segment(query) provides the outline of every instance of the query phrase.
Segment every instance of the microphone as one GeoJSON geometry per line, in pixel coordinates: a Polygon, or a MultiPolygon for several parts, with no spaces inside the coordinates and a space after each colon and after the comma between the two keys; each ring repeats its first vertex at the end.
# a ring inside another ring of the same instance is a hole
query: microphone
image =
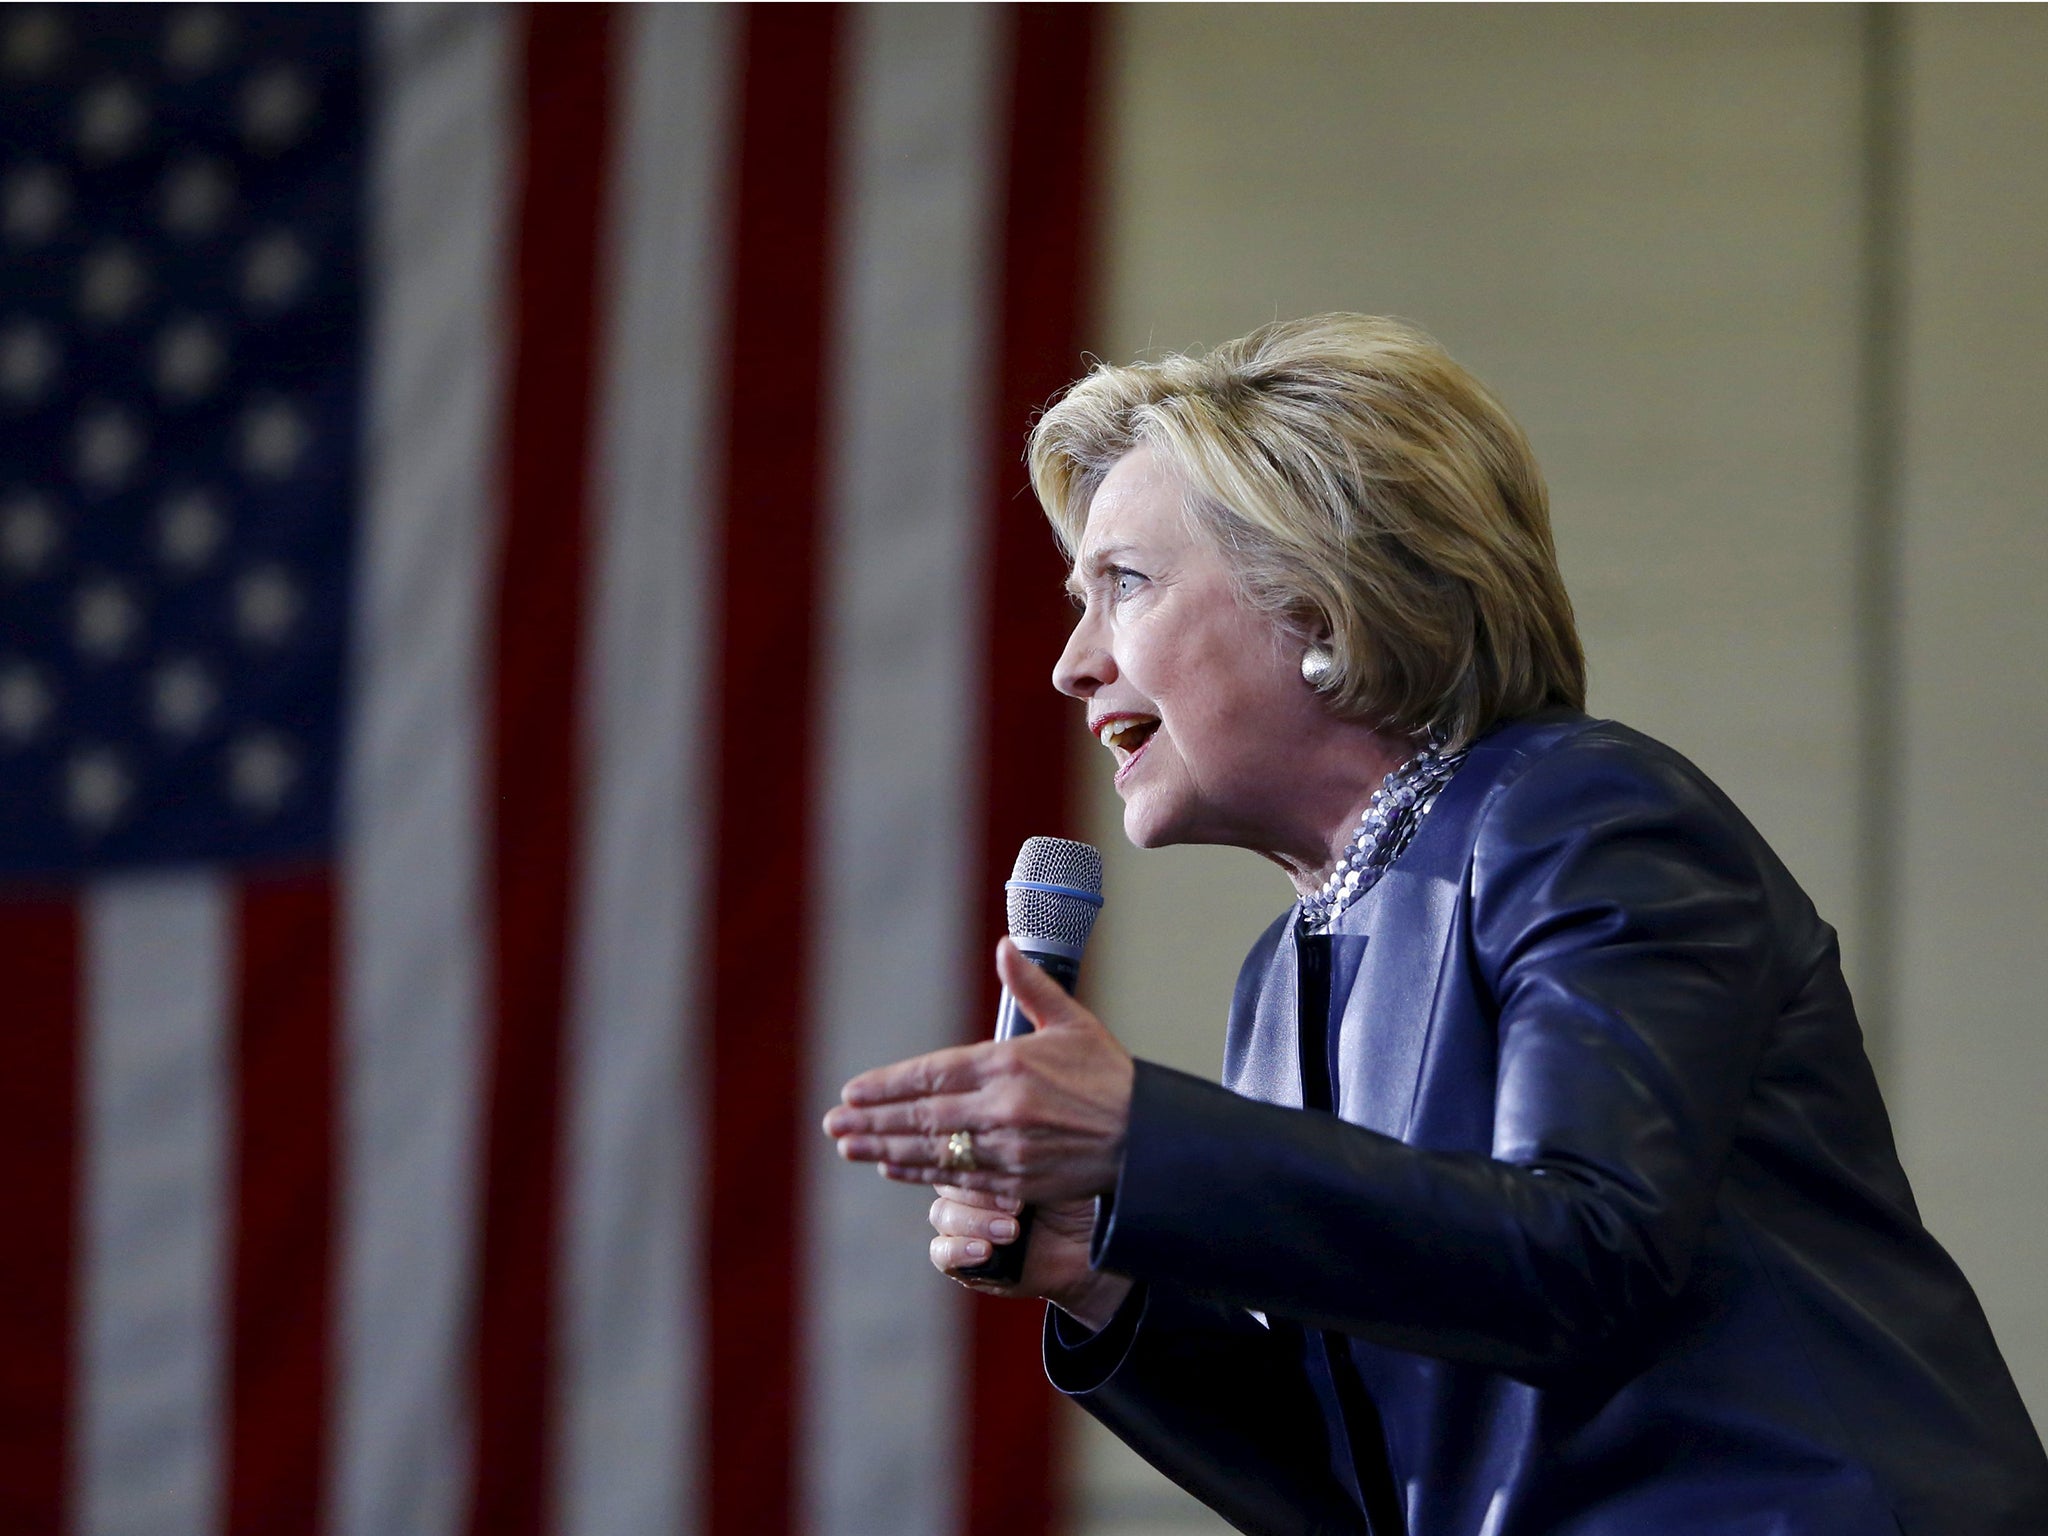
{"type": "MultiPolygon", "coordinates": [[[[1103,902],[1101,854],[1090,844],[1038,835],[1024,841],[1005,889],[1009,934],[1026,959],[1051,975],[1070,995],[1075,989],[1082,956],[1103,902]]],[[[992,1256],[981,1264],[957,1272],[964,1277],[1014,1284],[1020,1277],[1030,1237],[1032,1212],[1028,1207],[1018,1212],[1019,1235],[1012,1243],[992,1246],[992,1256]]],[[[994,1039],[1007,1040],[1031,1033],[1034,1027],[1005,985],[999,998],[994,1039]]]]}

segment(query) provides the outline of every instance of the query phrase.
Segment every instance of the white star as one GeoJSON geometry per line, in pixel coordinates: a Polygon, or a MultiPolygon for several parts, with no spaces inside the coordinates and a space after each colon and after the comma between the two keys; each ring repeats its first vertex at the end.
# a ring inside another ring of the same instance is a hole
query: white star
{"type": "Polygon", "coordinates": [[[10,242],[23,245],[40,243],[54,234],[63,221],[69,205],[68,189],[62,177],[48,165],[30,163],[11,169],[0,187],[0,226],[10,242]]]}
{"type": "Polygon", "coordinates": [[[220,62],[228,40],[228,21],[217,6],[194,5],[183,8],[172,17],[165,30],[163,56],[167,68],[175,74],[188,77],[204,74],[220,62]]]}
{"type": "Polygon", "coordinates": [[[0,740],[15,748],[33,742],[49,719],[55,706],[50,691],[35,667],[24,661],[10,659],[0,663],[0,740]]]}
{"type": "Polygon", "coordinates": [[[245,84],[241,97],[241,123],[243,135],[258,152],[274,153],[288,146],[301,132],[312,115],[314,95],[299,73],[288,65],[277,64],[260,71],[245,84]]]}
{"type": "Polygon", "coordinates": [[[6,31],[4,42],[0,42],[0,64],[10,76],[30,78],[44,74],[65,51],[68,39],[56,14],[49,7],[37,6],[18,10],[6,31]]]}
{"type": "Polygon", "coordinates": [[[199,238],[215,232],[234,201],[234,189],[228,172],[218,160],[195,156],[181,161],[166,174],[161,191],[163,225],[172,234],[186,238],[199,238]]]}
{"type": "Polygon", "coordinates": [[[80,416],[76,432],[76,472],[81,483],[103,493],[118,490],[128,481],[145,448],[143,433],[128,411],[116,404],[93,407],[80,416]]]}
{"type": "Polygon", "coordinates": [[[243,640],[260,645],[275,645],[285,638],[299,617],[303,604],[298,589],[284,568],[267,564],[248,571],[239,578],[235,591],[236,628],[243,640]]]}
{"type": "Polygon", "coordinates": [[[129,650],[141,627],[142,617],[134,598],[120,581],[100,576],[80,587],[74,599],[73,618],[73,638],[78,650],[94,660],[113,660],[129,650]]]}
{"type": "Polygon", "coordinates": [[[270,400],[250,407],[243,415],[241,455],[244,469],[253,478],[281,481],[295,470],[310,441],[311,432],[299,410],[288,401],[270,400]]]}
{"type": "Polygon", "coordinates": [[[242,285],[244,301],[252,310],[273,311],[284,309],[299,296],[310,273],[310,261],[303,247],[291,233],[279,230],[268,233],[251,244],[245,253],[242,285]]]}
{"type": "Polygon", "coordinates": [[[148,117],[148,107],[140,91],[127,80],[109,79],[89,87],[81,98],[77,121],[77,136],[81,152],[88,160],[109,161],[128,155],[138,144],[148,117]]]}
{"type": "Polygon", "coordinates": [[[226,518],[216,500],[204,491],[195,489],[181,493],[165,503],[158,513],[157,548],[160,559],[176,572],[189,575],[205,567],[217,552],[226,535],[226,518]]]}
{"type": "Polygon", "coordinates": [[[159,392],[173,400],[190,401],[210,393],[220,379],[225,363],[225,353],[214,327],[202,318],[188,316],[171,323],[158,335],[156,347],[156,380],[159,392]]]}
{"type": "Polygon", "coordinates": [[[147,285],[147,275],[140,260],[132,250],[124,245],[115,244],[100,247],[87,255],[82,265],[78,301],[80,309],[88,319],[100,323],[113,323],[127,318],[140,302],[147,285]]]}
{"type": "Polygon", "coordinates": [[[56,517],[45,499],[33,493],[24,492],[13,496],[0,508],[0,564],[9,574],[23,578],[36,576],[43,571],[62,542],[62,533],[56,517]]]}
{"type": "Polygon", "coordinates": [[[31,405],[42,397],[57,369],[58,355],[56,346],[45,327],[31,320],[22,319],[12,322],[0,331],[0,393],[19,405],[31,405]]]}
{"type": "Polygon", "coordinates": [[[129,773],[118,754],[108,748],[91,748],[75,754],[66,766],[64,796],[67,810],[73,820],[88,831],[103,831],[115,823],[126,808],[133,794],[133,784],[129,773]]]}
{"type": "Polygon", "coordinates": [[[234,803],[259,816],[270,816],[279,809],[298,778],[299,768],[297,755],[283,738],[271,732],[249,732],[237,740],[228,754],[228,792],[234,803]]]}
{"type": "Polygon", "coordinates": [[[180,738],[189,738],[197,734],[211,717],[219,704],[220,690],[213,676],[203,664],[189,656],[163,662],[153,672],[149,685],[150,713],[154,725],[163,734],[180,738]]]}

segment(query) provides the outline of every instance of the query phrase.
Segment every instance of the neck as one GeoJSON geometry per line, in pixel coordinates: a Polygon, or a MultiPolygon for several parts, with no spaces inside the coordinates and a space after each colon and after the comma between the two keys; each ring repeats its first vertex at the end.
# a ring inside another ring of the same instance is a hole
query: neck
{"type": "Polygon", "coordinates": [[[1412,758],[1422,748],[1419,740],[1357,725],[1343,747],[1340,770],[1329,775],[1326,787],[1315,798],[1299,831],[1299,839],[1286,848],[1270,850],[1266,856],[1283,869],[1298,895],[1306,898],[1317,891],[1337,866],[1387,775],[1412,758]]]}

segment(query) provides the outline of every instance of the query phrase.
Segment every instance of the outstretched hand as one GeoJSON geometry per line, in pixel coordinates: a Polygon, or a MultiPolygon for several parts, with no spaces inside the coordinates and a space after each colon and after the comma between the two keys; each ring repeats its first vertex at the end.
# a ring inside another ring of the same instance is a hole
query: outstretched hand
{"type": "Polygon", "coordinates": [[[997,948],[996,969],[1036,1032],[1016,1039],[949,1048],[863,1073],[848,1082],[823,1124],[844,1159],[878,1164],[884,1176],[909,1183],[940,1183],[1034,1204],[1083,1200],[1112,1190],[1121,1161],[1134,1073],[1132,1058],[1098,1020],[1005,938],[997,948]],[[949,1141],[960,1130],[971,1134],[973,1167],[947,1155],[949,1141]]]}

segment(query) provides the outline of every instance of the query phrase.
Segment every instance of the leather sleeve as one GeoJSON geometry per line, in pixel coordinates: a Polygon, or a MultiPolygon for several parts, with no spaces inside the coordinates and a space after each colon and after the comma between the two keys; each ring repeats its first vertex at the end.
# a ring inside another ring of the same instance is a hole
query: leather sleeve
{"type": "Polygon", "coordinates": [[[1688,764],[1629,743],[1583,738],[1541,757],[1495,790],[1474,842],[1463,944],[1444,964],[1472,966],[1496,1013],[1498,1061],[1491,1155],[1425,1151],[1322,1114],[1260,1104],[1176,1071],[1140,1064],[1122,1176],[1094,1244],[1100,1266],[1415,1351],[1541,1380],[1624,1350],[1684,1283],[1694,1243],[1712,1203],[1751,1076],[1786,985],[1775,972],[1774,923],[1760,843],[1738,814],[1688,764]]]}
{"type": "Polygon", "coordinates": [[[1204,1300],[1163,1284],[1140,1284],[1102,1332],[1092,1334],[1054,1307],[1047,1310],[1043,1348],[1049,1378],[1173,1481],[1244,1530],[1263,1536],[1334,1536],[1363,1530],[1358,1504],[1332,1473],[1326,1426],[1301,1368],[1299,1331],[1267,1328],[1240,1308],[1204,1300]]]}

